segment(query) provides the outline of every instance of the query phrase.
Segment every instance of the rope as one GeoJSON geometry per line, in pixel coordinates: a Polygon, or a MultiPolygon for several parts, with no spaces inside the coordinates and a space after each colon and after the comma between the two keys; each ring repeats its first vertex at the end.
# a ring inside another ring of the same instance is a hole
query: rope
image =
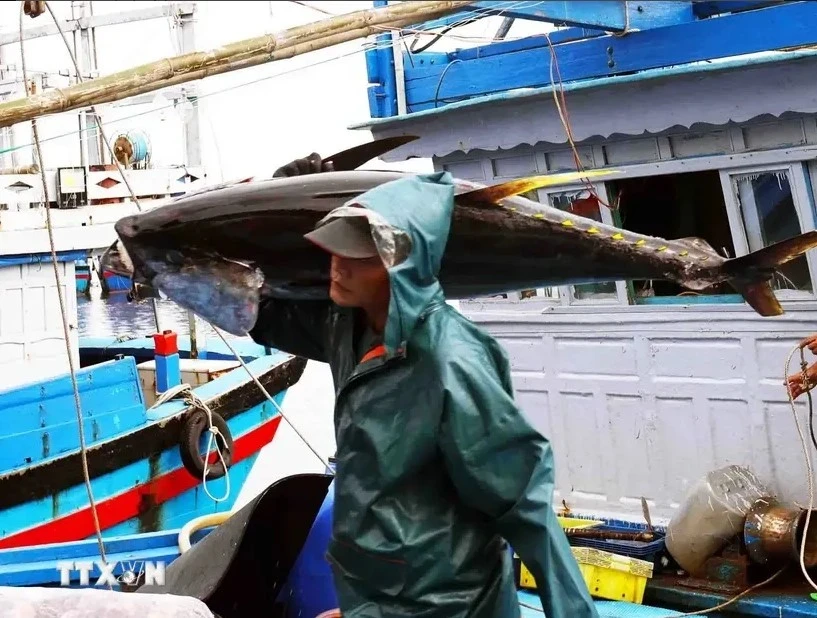
{"type": "Polygon", "coordinates": [[[224,336],[219,328],[211,324],[211,326],[256,384],[270,403],[275,407],[281,416],[289,425],[297,435],[327,469],[330,468],[329,464],[300,432],[287,417],[284,413],[282,409],[256,377],[252,373],[240,355],[224,336]]]}
{"type": "Polygon", "coordinates": [[[209,498],[218,503],[227,500],[230,494],[230,484],[229,471],[222,452],[217,440],[218,436],[222,435],[218,429],[213,423],[211,409],[198,396],[192,389],[191,385],[184,383],[171,388],[161,394],[148,410],[152,410],[176,397],[181,397],[188,406],[202,410],[208,417],[208,442],[206,447],[202,477],[203,490],[209,498]],[[212,495],[207,488],[207,477],[209,470],[209,457],[214,441],[217,454],[225,472],[226,494],[221,498],[217,498],[212,495]]]}
{"type": "Polygon", "coordinates": [[[793,416],[803,450],[808,478],[809,504],[806,514],[802,536],[799,560],[801,570],[805,578],[812,587],[817,591],[817,586],[808,573],[804,563],[806,541],[808,536],[808,531],[811,520],[811,513],[814,507],[814,487],[812,463],[808,446],[797,415],[792,392],[785,380],[789,373],[791,360],[797,350],[800,351],[803,386],[808,398],[810,418],[813,413],[813,404],[807,372],[807,364],[805,360],[803,347],[802,343],[792,349],[787,359],[784,372],[784,380],[793,416]]]}
{"type": "MultiPolygon", "coordinates": [[[[60,278],[51,218],[51,209],[42,151],[40,145],[36,119],[32,119],[31,123],[34,142],[39,165],[44,197],[47,229],[64,334],[64,339],[67,353],[79,431],[80,452],[85,485],[90,505],[101,558],[103,563],[107,565],[105,549],[91,483],[87,457],[81,404],[70,341],[70,336],[66,310],[60,278]]],[[[19,25],[21,60],[24,84],[27,93],[28,89],[27,69],[24,50],[23,21],[25,2],[20,3],[19,25]]],[[[108,582],[108,588],[112,591],[112,585],[108,582]]]]}
{"type": "MultiPolygon", "coordinates": [[[[142,211],[141,204],[127,178],[123,168],[114,153],[113,148],[104,131],[101,117],[97,111],[96,106],[92,105],[90,109],[96,120],[96,126],[103,142],[106,146],[112,161],[116,166],[124,183],[130,194],[133,202],[136,206],[138,211],[142,211]]],[[[79,66],[70,44],[49,2],[45,0],[45,5],[51,16],[53,21],[57,28],[75,68],[78,82],[84,82],[79,66]]],[[[152,298],[151,301],[156,327],[156,332],[161,332],[156,298],[152,298]]],[[[86,138],[90,136],[86,126],[86,138]]],[[[23,35],[21,29],[21,49],[23,35]]],[[[44,180],[44,171],[41,164],[41,168],[44,180]]]]}

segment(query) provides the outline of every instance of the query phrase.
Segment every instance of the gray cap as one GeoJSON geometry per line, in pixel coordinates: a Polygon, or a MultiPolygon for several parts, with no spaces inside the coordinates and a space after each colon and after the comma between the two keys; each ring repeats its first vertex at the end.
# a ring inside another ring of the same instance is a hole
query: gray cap
{"type": "Polygon", "coordinates": [[[305,238],[324,250],[332,254],[351,259],[363,259],[377,256],[378,252],[372,236],[368,220],[364,214],[360,216],[342,216],[330,219],[324,223],[320,224],[312,231],[304,235],[305,238]]]}

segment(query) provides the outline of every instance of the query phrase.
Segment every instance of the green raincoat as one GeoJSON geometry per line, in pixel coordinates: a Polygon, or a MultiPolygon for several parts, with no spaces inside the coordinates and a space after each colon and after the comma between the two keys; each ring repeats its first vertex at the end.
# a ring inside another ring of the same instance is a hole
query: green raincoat
{"type": "MultiPolygon", "coordinates": [[[[265,301],[252,336],[257,342],[330,364],[336,388],[335,426],[337,446],[333,531],[327,555],[332,566],[340,608],[344,618],[411,616],[421,618],[512,618],[520,616],[509,543],[534,575],[547,618],[586,618],[598,615],[551,505],[555,466],[549,442],[529,424],[514,401],[508,359],[498,343],[446,303],[437,278],[452,216],[454,187],[448,172],[407,178],[381,185],[354,200],[411,237],[410,255],[400,263],[390,266],[391,300],[383,340],[385,355],[358,363],[369,348],[358,345],[364,330],[356,313],[327,301],[265,301]]],[[[391,255],[387,234],[373,222],[372,229],[382,256],[391,255]]]]}

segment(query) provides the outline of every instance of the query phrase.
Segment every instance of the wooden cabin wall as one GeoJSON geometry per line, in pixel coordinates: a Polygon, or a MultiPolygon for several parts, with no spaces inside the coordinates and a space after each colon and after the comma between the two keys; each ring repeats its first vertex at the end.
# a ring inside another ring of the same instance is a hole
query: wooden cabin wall
{"type": "MultiPolygon", "coordinates": [[[[709,470],[729,464],[748,465],[782,498],[808,503],[804,457],[783,382],[786,357],[800,339],[817,331],[817,261],[813,252],[794,274],[798,286],[778,293],[787,313],[779,318],[761,318],[728,289],[716,295],[684,296],[653,283],[654,297],[629,283],[533,290],[505,297],[473,299],[459,303],[463,312],[498,338],[510,355],[517,398],[535,425],[552,440],[557,460],[556,503],[564,499],[571,508],[641,520],[640,496],[648,498],[654,518],[670,518],[690,486],[709,470]]],[[[816,160],[800,153],[804,146],[817,144],[817,118],[797,115],[742,124],[578,144],[581,159],[587,168],[616,167],[640,178],[641,187],[630,184],[630,203],[641,202],[642,215],[629,213],[631,223],[657,221],[669,235],[702,237],[722,241],[730,255],[741,255],[763,243],[747,188],[753,180],[765,180],[759,200],[792,196],[779,212],[772,232],[815,229],[816,160]],[[680,173],[683,180],[654,198],[658,218],[648,211],[650,192],[662,175],[668,184],[680,173]],[[744,178],[741,209],[735,179],[744,178]]],[[[507,151],[459,153],[435,160],[435,167],[467,179],[486,183],[531,174],[575,169],[572,153],[564,144],[539,144],[507,151]]],[[[577,186],[537,192],[535,199],[564,207],[583,187],[577,186]]],[[[628,193],[625,186],[619,212],[602,207],[597,214],[603,221],[621,226],[628,193]]],[[[611,184],[597,183],[594,187],[605,200],[612,198],[611,184]]],[[[805,430],[808,417],[805,402],[796,404],[805,430]]],[[[794,357],[791,370],[798,370],[799,356],[794,357]]]]}

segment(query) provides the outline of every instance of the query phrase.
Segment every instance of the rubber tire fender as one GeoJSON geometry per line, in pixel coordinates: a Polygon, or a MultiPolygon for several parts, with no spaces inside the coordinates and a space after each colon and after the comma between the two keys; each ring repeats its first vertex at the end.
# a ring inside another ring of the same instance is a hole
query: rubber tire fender
{"type": "MultiPolygon", "coordinates": [[[[199,446],[201,438],[208,430],[208,415],[204,410],[196,409],[187,417],[182,428],[180,442],[180,456],[185,469],[195,477],[200,480],[204,473],[205,459],[199,454],[199,446]]],[[[232,462],[234,443],[231,433],[224,419],[217,412],[212,412],[212,423],[218,430],[220,435],[216,435],[215,442],[220,447],[227,469],[231,466],[232,462]]],[[[226,474],[225,467],[219,458],[215,463],[209,467],[207,479],[211,480],[220,478],[226,474]]]]}

